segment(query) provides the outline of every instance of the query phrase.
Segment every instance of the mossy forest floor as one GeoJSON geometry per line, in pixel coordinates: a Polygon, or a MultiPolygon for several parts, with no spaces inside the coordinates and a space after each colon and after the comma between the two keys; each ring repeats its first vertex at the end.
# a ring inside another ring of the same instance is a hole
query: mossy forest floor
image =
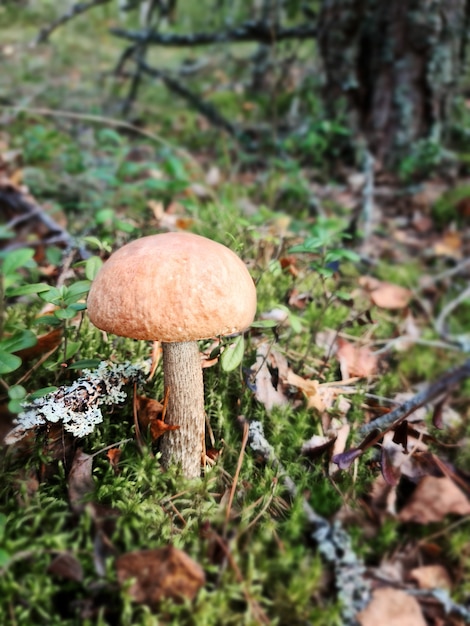
{"type": "Polygon", "coordinates": [[[248,154],[155,84],[145,86],[130,124],[120,123],[112,101],[117,87],[108,73],[119,55],[119,44],[105,32],[116,16],[109,10],[72,21],[42,47],[26,46],[55,10],[46,2],[42,13],[33,4],[27,9],[0,8],[2,74],[0,78],[0,239],[4,292],[4,317],[0,349],[0,430],[5,439],[26,402],[52,392],[56,408],[68,392],[78,415],[107,393],[96,372],[128,364],[144,369],[153,358],[154,376],[121,377],[126,398],[101,405],[103,420],[85,437],[73,437],[61,419],[33,427],[1,450],[0,521],[0,623],[16,625],[121,624],[339,626],[346,624],[395,624],[393,613],[400,607],[400,624],[459,625],[468,623],[470,584],[470,381],[468,374],[391,427],[375,430],[372,438],[359,429],[391,412],[467,361],[470,344],[469,188],[465,176],[433,176],[412,185],[376,171],[374,194],[369,193],[372,173],[350,168],[331,174],[300,161],[248,154]],[[258,310],[255,323],[242,337],[202,342],[207,420],[206,459],[201,481],[186,482],[174,468],[164,472],[159,463],[163,385],[158,345],[102,334],[86,318],[86,292],[99,266],[117,247],[144,234],[185,229],[231,247],[245,262],[257,286],[258,310]],[[78,401],[71,388],[83,376],[93,377],[78,401]],[[257,446],[253,428],[264,437],[257,446]]]}

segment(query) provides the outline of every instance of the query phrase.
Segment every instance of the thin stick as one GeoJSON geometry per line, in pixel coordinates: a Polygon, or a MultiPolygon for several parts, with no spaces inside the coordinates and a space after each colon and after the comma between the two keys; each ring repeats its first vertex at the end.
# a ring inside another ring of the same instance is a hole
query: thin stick
{"type": "Polygon", "coordinates": [[[464,364],[448,372],[431,384],[424,390],[389,413],[382,416],[362,426],[359,430],[360,436],[366,436],[375,430],[386,431],[397,425],[416,410],[441,394],[449,391],[449,389],[469,377],[470,377],[470,358],[464,364]]]}
{"type": "Polygon", "coordinates": [[[225,538],[230,515],[234,497],[237,486],[240,473],[243,461],[245,451],[248,440],[249,430],[248,423],[243,424],[243,432],[242,443],[238,460],[237,466],[233,480],[229,500],[227,505],[224,524],[223,535],[225,538]]]}
{"type": "Polygon", "coordinates": [[[33,45],[46,42],[54,31],[58,28],[74,18],[75,17],[97,6],[109,3],[112,0],[92,0],[87,3],[77,3],[71,6],[69,10],[47,26],[42,29],[34,42],[33,45]]]}

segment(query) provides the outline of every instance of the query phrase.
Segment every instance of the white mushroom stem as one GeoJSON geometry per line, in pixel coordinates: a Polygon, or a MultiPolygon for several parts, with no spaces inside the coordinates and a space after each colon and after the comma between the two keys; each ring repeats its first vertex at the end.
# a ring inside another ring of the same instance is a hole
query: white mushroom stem
{"type": "Polygon", "coordinates": [[[161,442],[162,464],[167,468],[174,464],[179,464],[183,473],[187,478],[195,478],[200,476],[205,424],[203,377],[199,349],[196,341],[189,342],[162,343],[165,394],[168,394],[168,402],[165,420],[168,424],[179,426],[179,430],[169,431],[162,437],[161,442]]]}

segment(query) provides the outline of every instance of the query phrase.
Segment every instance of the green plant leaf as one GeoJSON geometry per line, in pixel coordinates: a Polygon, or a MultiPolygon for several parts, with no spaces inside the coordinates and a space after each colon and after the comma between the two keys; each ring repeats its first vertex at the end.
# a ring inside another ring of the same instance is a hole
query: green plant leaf
{"type": "Polygon", "coordinates": [[[28,330],[22,330],[9,337],[4,338],[0,342],[0,350],[7,352],[15,352],[35,346],[37,342],[37,337],[32,331],[28,330]]]}
{"type": "Polygon", "coordinates": [[[35,253],[34,249],[30,248],[21,248],[19,249],[13,250],[7,253],[3,260],[2,269],[4,276],[11,274],[17,270],[17,269],[25,267],[29,263],[33,257],[35,253]]]}
{"type": "Polygon", "coordinates": [[[11,400],[22,400],[26,397],[27,393],[26,389],[21,385],[12,385],[8,390],[8,395],[11,400]]]}
{"type": "Polygon", "coordinates": [[[50,290],[50,286],[45,283],[34,283],[21,286],[22,287],[12,288],[10,287],[6,289],[6,297],[14,297],[18,296],[38,294],[42,294],[50,290]]]}
{"type": "Polygon", "coordinates": [[[14,371],[20,367],[22,362],[19,357],[8,352],[6,352],[0,349],[0,374],[6,374],[14,371]]]}
{"type": "Polygon", "coordinates": [[[65,360],[67,360],[74,356],[80,348],[83,342],[79,341],[69,341],[67,343],[65,356],[65,360]]]}
{"type": "Polygon", "coordinates": [[[243,358],[245,346],[244,335],[239,335],[234,342],[225,347],[220,360],[222,368],[226,372],[230,372],[237,368],[240,364],[243,358]]]}
{"type": "Polygon", "coordinates": [[[269,320],[261,320],[253,322],[251,325],[252,328],[265,329],[276,327],[279,323],[274,320],[269,320]]]}
{"type": "Polygon", "coordinates": [[[103,262],[101,258],[97,256],[93,256],[86,260],[85,273],[86,277],[89,281],[93,281],[103,264],[103,262]]]}
{"type": "Polygon", "coordinates": [[[45,396],[48,394],[53,392],[57,390],[57,386],[48,386],[50,387],[41,388],[33,392],[28,396],[28,400],[34,400],[45,396]]]}

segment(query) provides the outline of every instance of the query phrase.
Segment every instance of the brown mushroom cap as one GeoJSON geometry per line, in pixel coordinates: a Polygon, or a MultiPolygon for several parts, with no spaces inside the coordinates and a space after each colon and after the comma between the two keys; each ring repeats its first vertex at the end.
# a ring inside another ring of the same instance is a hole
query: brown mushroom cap
{"type": "Polygon", "coordinates": [[[139,339],[172,342],[190,341],[243,331],[253,322],[256,308],[256,290],[252,279],[245,265],[239,257],[227,247],[206,238],[188,233],[166,233],[141,238],[124,246],[113,254],[99,271],[91,287],[88,298],[88,313],[93,324],[101,329],[117,335],[139,339]]]}

